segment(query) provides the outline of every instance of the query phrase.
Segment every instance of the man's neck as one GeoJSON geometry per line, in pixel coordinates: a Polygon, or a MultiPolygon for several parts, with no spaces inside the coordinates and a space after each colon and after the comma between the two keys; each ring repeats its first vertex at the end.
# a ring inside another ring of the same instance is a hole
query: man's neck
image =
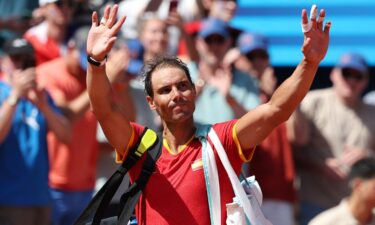
{"type": "Polygon", "coordinates": [[[181,145],[182,146],[186,144],[191,138],[194,135],[195,131],[195,127],[193,121],[188,120],[186,123],[182,123],[176,124],[177,123],[170,124],[164,123],[163,128],[163,136],[166,140],[171,151],[175,153],[176,155],[179,151],[181,145]]]}
{"type": "Polygon", "coordinates": [[[215,65],[206,63],[205,62],[201,62],[199,65],[199,69],[200,73],[204,73],[205,76],[214,76],[216,72],[219,68],[219,65],[215,65]]]}
{"type": "Polygon", "coordinates": [[[354,218],[362,224],[366,224],[370,222],[372,218],[372,208],[367,206],[365,203],[354,196],[351,196],[348,201],[348,204],[354,218]]]}
{"type": "Polygon", "coordinates": [[[62,43],[65,37],[65,26],[56,25],[51,22],[50,21],[47,32],[48,37],[54,40],[58,43],[62,43]]]}

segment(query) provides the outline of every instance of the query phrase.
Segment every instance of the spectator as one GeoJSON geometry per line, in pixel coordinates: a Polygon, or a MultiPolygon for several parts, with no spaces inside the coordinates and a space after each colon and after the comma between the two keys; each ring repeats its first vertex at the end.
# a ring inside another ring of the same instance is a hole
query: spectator
{"type": "Polygon", "coordinates": [[[146,17],[144,17],[139,26],[140,30],[139,39],[144,47],[144,61],[147,61],[156,57],[156,56],[168,53],[169,34],[167,29],[168,27],[167,23],[163,20],[151,14],[146,17]]]}
{"type": "Polygon", "coordinates": [[[289,131],[290,139],[298,148],[295,152],[295,158],[300,181],[299,193],[301,202],[300,209],[300,224],[304,225],[317,214],[339,203],[341,199],[349,193],[346,177],[349,167],[360,158],[369,154],[374,154],[375,144],[375,122],[373,118],[375,107],[362,102],[361,95],[368,83],[369,77],[367,66],[363,57],[353,53],[343,54],[336,66],[332,71],[330,76],[333,86],[325,89],[311,91],[302,102],[300,107],[290,121],[289,131]]]}
{"type": "Polygon", "coordinates": [[[213,18],[209,18],[203,22],[202,28],[198,35],[197,44],[197,49],[200,55],[200,61],[195,63],[189,63],[189,69],[193,79],[197,84],[197,91],[199,95],[196,102],[197,108],[194,114],[195,121],[202,124],[209,123],[220,122],[239,118],[249,110],[256,107],[259,103],[259,93],[255,79],[240,71],[232,67],[232,65],[224,64],[224,58],[231,46],[232,39],[231,39],[227,25],[224,21],[213,18]],[[215,114],[215,117],[211,116],[215,114]]]}
{"type": "MultiPolygon", "coordinates": [[[[193,119],[193,113],[195,109],[196,90],[190,76],[187,67],[179,60],[175,58],[163,57],[150,63],[145,71],[145,89],[147,93],[147,100],[151,108],[157,112],[161,118],[163,128],[164,144],[161,155],[156,164],[155,172],[151,176],[141,196],[136,209],[137,218],[140,224],[210,224],[209,210],[202,167],[198,164],[201,162],[202,148],[200,141],[195,135],[196,128],[193,119]]],[[[320,62],[324,57],[328,47],[330,22],[323,26],[324,11],[320,12],[318,22],[316,18],[316,11],[313,11],[311,21],[312,28],[304,33],[305,40],[302,50],[305,56],[292,75],[275,92],[270,101],[248,112],[238,120],[233,120],[213,125],[223,144],[233,167],[239,174],[243,160],[251,158],[254,147],[258,144],[278,125],[287,119],[293,112],[309,89],[320,62]]],[[[91,103],[95,114],[110,142],[117,151],[117,160],[122,161],[127,155],[128,151],[137,141],[144,127],[135,123],[130,123],[126,117],[117,107],[114,101],[108,98],[112,95],[111,86],[106,75],[106,68],[105,57],[111,49],[115,41],[114,37],[126,19],[122,16],[119,21],[115,21],[117,6],[111,7],[106,7],[103,18],[99,21],[97,13],[93,12],[92,21],[92,26],[88,36],[87,51],[89,60],[87,85],[91,103]]],[[[221,208],[225,209],[225,202],[232,202],[233,192],[228,178],[223,175],[225,169],[218,163],[218,170],[220,174],[221,208]]],[[[130,177],[133,181],[139,174],[142,164],[142,159],[130,171],[130,177]]],[[[302,24],[305,28],[309,22],[306,11],[302,11],[302,24]]],[[[224,224],[226,213],[222,212],[222,224],[224,224]]],[[[222,111],[216,111],[211,116],[217,116],[222,111]]]]}
{"type": "Polygon", "coordinates": [[[35,50],[36,58],[36,64],[39,65],[50,60],[57,58],[63,55],[65,50],[65,39],[67,35],[67,31],[69,20],[71,16],[72,12],[71,6],[69,2],[71,0],[39,0],[40,9],[40,13],[44,18],[43,22],[31,28],[25,33],[24,38],[28,40],[33,46],[35,50]]]}
{"type": "Polygon", "coordinates": [[[47,131],[51,132],[62,142],[68,142],[70,135],[70,125],[65,117],[61,113],[44,90],[40,88],[36,81],[35,69],[33,64],[34,56],[34,51],[31,45],[24,39],[19,38],[7,41],[4,48],[6,55],[3,62],[4,76],[0,83],[0,183],[1,187],[0,198],[0,223],[15,225],[50,225],[50,199],[48,183],[48,177],[49,165],[47,147],[47,131]]]}
{"type": "MultiPolygon", "coordinates": [[[[274,225],[294,224],[294,209],[296,198],[296,191],[294,187],[294,182],[295,172],[291,146],[287,138],[286,127],[284,122],[271,132],[257,147],[257,149],[254,153],[251,163],[246,164],[245,170],[249,176],[254,174],[261,187],[263,195],[262,210],[266,218],[274,225]],[[277,186],[277,191],[274,190],[277,186]]],[[[245,32],[241,34],[238,40],[236,50],[239,54],[235,64],[239,69],[255,77],[258,81],[262,103],[267,103],[270,99],[276,87],[276,78],[271,67],[268,50],[267,39],[261,34],[245,32]]]]}
{"type": "MultiPolygon", "coordinates": [[[[201,14],[201,18],[193,21],[188,21],[185,25],[185,32],[190,36],[193,41],[195,41],[197,37],[199,32],[202,28],[203,21],[209,18],[215,18],[223,21],[227,23],[227,28],[233,41],[231,46],[233,46],[239,35],[242,31],[234,27],[229,24],[231,20],[235,14],[237,7],[237,0],[204,0],[202,1],[197,1],[198,8],[200,8],[201,14]]],[[[182,40],[181,40],[179,45],[178,54],[181,57],[185,57],[187,56],[189,44],[182,40]]]]}
{"type": "Polygon", "coordinates": [[[95,176],[98,150],[98,144],[96,140],[97,121],[89,109],[90,105],[85,83],[85,70],[86,62],[85,45],[88,28],[82,27],[76,31],[69,43],[66,55],[45,63],[37,67],[38,78],[40,83],[50,92],[52,97],[56,103],[62,110],[72,124],[72,136],[68,143],[63,143],[58,140],[55,135],[49,134],[48,139],[51,169],[49,175],[49,183],[52,189],[53,211],[52,217],[53,225],[71,225],[78,216],[81,211],[91,199],[95,185],[95,176]]]}
{"type": "Polygon", "coordinates": [[[375,205],[375,158],[371,157],[367,158],[364,158],[354,163],[348,175],[348,179],[351,190],[351,194],[342,200],[340,204],[321,213],[314,218],[308,225],[333,225],[337,224],[344,225],[364,225],[366,224],[371,225],[375,224],[375,211],[374,213],[375,205]]]}

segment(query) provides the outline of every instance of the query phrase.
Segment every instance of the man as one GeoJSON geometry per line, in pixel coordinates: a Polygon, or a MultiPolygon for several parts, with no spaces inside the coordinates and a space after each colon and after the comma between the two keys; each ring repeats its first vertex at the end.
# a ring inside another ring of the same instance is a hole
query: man
{"type": "Polygon", "coordinates": [[[374,154],[375,144],[374,138],[375,132],[375,122],[373,118],[375,107],[362,102],[361,95],[368,83],[369,77],[367,66],[363,57],[353,53],[348,53],[342,55],[337,65],[332,71],[330,76],[333,86],[325,89],[311,91],[302,102],[300,107],[289,122],[290,139],[297,148],[295,152],[295,157],[297,168],[301,181],[300,191],[301,205],[301,224],[305,224],[318,213],[335,205],[349,193],[346,177],[349,167],[360,158],[368,154],[374,154]]]}
{"type": "MultiPolygon", "coordinates": [[[[157,112],[161,119],[163,128],[164,144],[161,155],[156,164],[155,172],[151,176],[144,190],[136,209],[137,218],[140,224],[210,224],[209,209],[201,161],[202,148],[200,142],[194,135],[196,129],[193,119],[195,107],[196,90],[186,67],[179,59],[167,58],[156,59],[145,71],[145,89],[147,93],[147,100],[151,108],[157,112]]],[[[287,120],[309,89],[320,61],[324,58],[328,47],[330,22],[323,26],[323,19],[325,12],[321,11],[317,21],[315,9],[309,24],[305,9],[302,14],[302,25],[310,24],[312,28],[305,31],[305,42],[303,47],[304,57],[292,76],[286,82],[281,85],[269,102],[247,113],[239,119],[212,125],[225,148],[232,165],[235,169],[239,173],[243,161],[251,158],[254,147],[264,139],[275,126],[287,120]]],[[[135,144],[144,127],[134,123],[130,123],[116,106],[111,99],[111,86],[106,75],[105,58],[116,40],[115,36],[124,22],[124,16],[115,22],[118,6],[106,7],[103,17],[100,21],[95,11],[92,16],[92,26],[87,39],[87,49],[89,64],[88,69],[87,86],[93,110],[109,141],[117,151],[117,158],[120,162],[127,154],[127,150],[135,144]]],[[[222,207],[228,202],[232,202],[233,192],[228,177],[224,175],[224,167],[218,165],[220,176],[222,207]]],[[[130,177],[133,182],[142,166],[142,160],[130,171],[130,177]]],[[[222,211],[222,224],[225,223],[226,213],[222,211]]]]}
{"type": "Polygon", "coordinates": [[[6,55],[2,63],[3,77],[0,83],[0,184],[1,188],[0,195],[0,224],[23,225],[50,225],[50,199],[48,181],[49,164],[47,146],[47,131],[51,132],[62,142],[67,142],[70,137],[70,124],[43,89],[37,84],[35,70],[33,62],[34,56],[34,51],[31,45],[25,39],[17,38],[7,42],[4,49],[6,55]]]}
{"type": "Polygon", "coordinates": [[[239,118],[249,110],[255,108],[259,103],[258,90],[255,79],[240,71],[232,67],[232,64],[224,64],[224,58],[231,46],[232,40],[229,33],[228,24],[221,20],[214,18],[209,18],[203,21],[202,26],[197,39],[197,49],[201,58],[198,62],[189,64],[189,69],[193,79],[197,83],[196,87],[199,95],[197,99],[194,115],[195,122],[202,124],[221,122],[239,118]],[[212,115],[217,112],[221,112],[214,117],[212,115]]]}
{"type": "Polygon", "coordinates": [[[375,214],[374,210],[375,206],[375,158],[371,157],[367,158],[364,158],[354,163],[348,175],[348,178],[351,190],[351,194],[346,198],[342,200],[340,204],[321,213],[312,220],[308,225],[333,225],[337,224],[344,225],[375,225],[375,214]]]}
{"type": "MultiPolygon", "coordinates": [[[[254,175],[261,186],[263,195],[262,210],[266,218],[274,225],[294,224],[294,206],[296,198],[296,191],[294,187],[294,182],[295,172],[291,146],[287,137],[285,122],[278,126],[258,145],[251,162],[245,165],[245,171],[250,175],[254,175]],[[277,186],[277,191],[274,190],[277,186]]],[[[258,80],[261,102],[265,103],[269,101],[276,87],[276,78],[271,65],[268,50],[267,39],[263,35],[255,33],[245,32],[239,36],[237,43],[237,48],[238,56],[234,63],[241,70],[254,77],[258,80]]]]}

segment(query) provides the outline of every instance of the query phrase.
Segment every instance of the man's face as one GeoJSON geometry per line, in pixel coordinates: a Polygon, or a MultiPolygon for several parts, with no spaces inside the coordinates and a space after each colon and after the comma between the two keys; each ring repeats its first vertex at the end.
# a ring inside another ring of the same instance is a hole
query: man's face
{"type": "Polygon", "coordinates": [[[147,96],[147,100],[149,104],[151,109],[156,111],[159,114],[163,121],[170,122],[182,122],[192,118],[195,107],[195,96],[196,98],[195,88],[190,82],[187,77],[184,71],[179,68],[173,67],[168,67],[164,68],[160,68],[153,72],[151,78],[154,97],[147,96]]]}
{"type": "Polygon", "coordinates": [[[254,76],[260,79],[265,70],[270,66],[269,57],[268,52],[262,49],[255,49],[240,58],[240,62],[235,65],[239,64],[242,70],[247,71],[254,76]],[[241,60],[244,61],[241,65],[241,60]]]}
{"type": "Polygon", "coordinates": [[[366,87],[368,83],[368,76],[364,74],[357,70],[349,68],[344,68],[342,69],[335,69],[335,70],[332,75],[332,81],[335,88],[335,89],[339,95],[340,96],[344,98],[359,98],[361,94],[364,90],[366,87]]]}
{"type": "Polygon", "coordinates": [[[148,52],[154,55],[158,55],[166,52],[168,47],[168,41],[169,37],[167,29],[167,24],[163,21],[159,19],[150,19],[149,21],[145,22],[142,33],[141,34],[141,40],[146,52],[148,52]]]}
{"type": "Polygon", "coordinates": [[[60,26],[68,24],[72,15],[72,1],[70,0],[58,0],[58,1],[45,5],[44,14],[47,20],[55,24],[60,26]]]}
{"type": "Polygon", "coordinates": [[[231,43],[230,38],[226,38],[218,34],[213,34],[211,35],[210,35],[205,38],[199,38],[197,48],[203,60],[204,60],[209,64],[217,65],[218,64],[222,61],[225,55],[229,48],[231,43]]]}

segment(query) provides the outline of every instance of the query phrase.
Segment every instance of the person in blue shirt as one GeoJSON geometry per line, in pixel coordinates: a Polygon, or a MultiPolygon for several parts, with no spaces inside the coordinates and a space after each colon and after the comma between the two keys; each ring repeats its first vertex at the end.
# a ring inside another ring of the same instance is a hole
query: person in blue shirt
{"type": "Polygon", "coordinates": [[[47,151],[47,135],[49,131],[53,132],[63,141],[68,142],[70,138],[70,125],[67,120],[60,112],[46,92],[37,86],[34,64],[34,52],[32,46],[25,39],[17,38],[6,43],[4,48],[5,56],[2,61],[2,71],[3,75],[0,81],[0,184],[1,188],[0,195],[0,223],[15,225],[50,225],[50,200],[48,182],[49,161],[47,151]]]}

